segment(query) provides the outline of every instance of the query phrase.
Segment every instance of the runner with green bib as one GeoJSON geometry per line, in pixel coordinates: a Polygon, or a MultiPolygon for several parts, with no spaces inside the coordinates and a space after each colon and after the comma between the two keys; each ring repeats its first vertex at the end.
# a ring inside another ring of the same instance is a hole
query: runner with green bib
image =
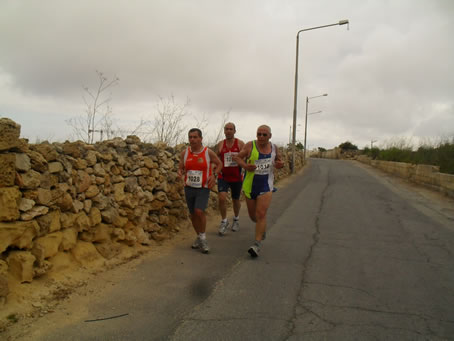
{"type": "Polygon", "coordinates": [[[240,166],[246,170],[246,174],[242,188],[245,195],[248,209],[248,213],[252,221],[256,222],[255,235],[255,240],[252,246],[247,250],[252,257],[257,257],[260,251],[263,238],[266,231],[266,216],[268,208],[271,202],[274,180],[274,168],[282,168],[284,164],[281,160],[278,148],[269,141],[271,137],[271,128],[266,125],[262,125],[257,130],[257,140],[248,142],[234,159],[235,159],[240,166]]]}

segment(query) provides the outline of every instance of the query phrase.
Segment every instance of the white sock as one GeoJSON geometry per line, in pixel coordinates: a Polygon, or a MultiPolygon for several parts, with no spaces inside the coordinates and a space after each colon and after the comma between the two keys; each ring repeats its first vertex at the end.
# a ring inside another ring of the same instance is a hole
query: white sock
{"type": "Polygon", "coordinates": [[[237,216],[235,217],[234,218],[235,221],[239,221],[239,216],[237,216]]]}
{"type": "Polygon", "coordinates": [[[206,238],[206,234],[204,233],[199,233],[199,239],[201,240],[205,240],[206,238]]]}
{"type": "Polygon", "coordinates": [[[227,218],[223,219],[220,221],[223,223],[227,222],[227,218]]]}

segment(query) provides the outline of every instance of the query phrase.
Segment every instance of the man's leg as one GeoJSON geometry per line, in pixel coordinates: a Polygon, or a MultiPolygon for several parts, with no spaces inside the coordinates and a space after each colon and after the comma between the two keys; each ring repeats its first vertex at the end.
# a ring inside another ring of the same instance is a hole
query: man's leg
{"type": "Polygon", "coordinates": [[[225,192],[219,192],[218,195],[218,205],[222,220],[226,219],[227,213],[226,205],[227,193],[225,192]]]}
{"type": "Polygon", "coordinates": [[[239,215],[240,210],[241,206],[241,201],[238,199],[234,199],[232,200],[233,204],[233,208],[235,217],[238,217],[239,215]]]}
{"type": "Polygon", "coordinates": [[[238,232],[240,228],[239,221],[239,213],[241,206],[240,200],[236,199],[232,199],[234,212],[234,217],[232,222],[232,226],[231,228],[233,232],[238,232]]]}
{"type": "Polygon", "coordinates": [[[206,231],[206,219],[205,210],[207,206],[209,198],[209,189],[204,188],[197,191],[197,195],[196,200],[194,207],[193,220],[194,227],[198,233],[199,243],[199,247],[202,253],[208,253],[209,251],[208,243],[207,243],[205,231],[206,231]]]}
{"type": "Polygon", "coordinates": [[[236,232],[240,230],[239,221],[239,214],[241,207],[241,203],[240,198],[241,194],[242,184],[241,182],[234,182],[236,183],[231,183],[230,187],[231,189],[232,202],[233,206],[234,216],[232,224],[232,231],[236,232]]]}
{"type": "Polygon", "coordinates": [[[255,239],[258,241],[262,241],[263,235],[266,230],[266,217],[267,211],[270,205],[272,197],[272,192],[268,192],[257,197],[256,202],[256,220],[255,239]]]}
{"type": "Polygon", "coordinates": [[[225,179],[218,179],[218,205],[222,220],[221,221],[218,232],[221,236],[225,235],[228,226],[227,215],[227,205],[226,200],[227,202],[228,183],[223,180],[225,179]]]}
{"type": "Polygon", "coordinates": [[[200,248],[203,254],[204,253],[208,253],[210,249],[209,248],[206,237],[205,233],[206,229],[206,216],[204,211],[196,208],[191,216],[192,223],[197,234],[198,235],[197,240],[193,245],[192,248],[200,248]]]}
{"type": "Polygon", "coordinates": [[[246,198],[246,202],[248,210],[248,212],[250,219],[254,222],[256,222],[256,200],[254,199],[246,198]]]}
{"type": "Polygon", "coordinates": [[[264,238],[264,234],[266,230],[266,218],[267,210],[271,202],[272,192],[268,192],[259,196],[256,199],[255,212],[256,223],[255,230],[255,241],[253,245],[248,249],[248,253],[254,258],[258,256],[261,248],[261,242],[264,238]]]}
{"type": "Polygon", "coordinates": [[[218,204],[222,219],[220,224],[219,227],[218,234],[221,236],[225,235],[229,224],[227,218],[226,219],[227,213],[226,204],[227,192],[219,192],[218,195],[218,199],[219,203],[218,204]]]}
{"type": "Polygon", "coordinates": [[[191,188],[187,187],[184,188],[185,193],[185,197],[187,205],[190,215],[192,225],[197,235],[198,235],[197,227],[198,225],[197,221],[197,217],[194,210],[195,209],[196,193],[191,188]]]}
{"type": "Polygon", "coordinates": [[[238,217],[239,215],[240,210],[241,206],[241,201],[240,201],[242,186],[242,182],[235,182],[230,184],[232,200],[234,213],[235,217],[238,217]]]}
{"type": "Polygon", "coordinates": [[[204,233],[205,233],[206,227],[206,217],[204,211],[196,208],[192,214],[191,215],[191,219],[193,227],[197,234],[204,233]]]}

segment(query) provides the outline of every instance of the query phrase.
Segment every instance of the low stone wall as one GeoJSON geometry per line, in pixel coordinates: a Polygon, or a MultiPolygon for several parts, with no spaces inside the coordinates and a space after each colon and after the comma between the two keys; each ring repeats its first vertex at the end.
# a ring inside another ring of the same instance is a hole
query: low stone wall
{"type": "Polygon", "coordinates": [[[386,161],[377,160],[373,160],[367,156],[361,155],[356,158],[360,162],[365,163],[382,170],[413,182],[424,185],[441,192],[451,197],[454,197],[454,175],[442,173],[439,172],[439,167],[430,165],[416,165],[407,163],[386,161]]]}
{"type": "MultiPolygon", "coordinates": [[[[149,245],[151,240],[163,240],[178,232],[181,226],[189,222],[182,183],[177,176],[179,154],[184,145],[171,148],[163,144],[143,144],[137,136],[130,136],[125,139],[117,138],[92,145],[79,142],[28,144],[28,140],[20,139],[20,125],[3,117],[0,121],[0,284],[5,282],[6,277],[11,276],[21,282],[31,282],[35,277],[43,275],[53,267],[53,261],[63,253],[82,265],[94,261],[99,262],[116,257],[124,245],[149,245]]],[[[288,151],[280,149],[286,166],[276,172],[276,181],[290,174],[288,151]]],[[[295,169],[302,168],[303,153],[297,153],[295,169]]],[[[210,195],[210,207],[217,208],[217,195],[210,195]]],[[[0,294],[7,291],[0,288],[0,294]]]]}

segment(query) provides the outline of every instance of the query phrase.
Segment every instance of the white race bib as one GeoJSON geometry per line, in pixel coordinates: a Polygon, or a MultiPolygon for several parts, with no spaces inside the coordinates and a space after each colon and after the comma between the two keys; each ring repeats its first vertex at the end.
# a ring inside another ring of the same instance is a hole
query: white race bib
{"type": "Polygon", "coordinates": [[[236,167],[238,166],[237,162],[233,160],[233,157],[239,153],[237,152],[230,152],[224,154],[224,167],[236,167]]]}
{"type": "Polygon", "coordinates": [[[255,170],[255,174],[258,175],[265,175],[270,174],[271,166],[272,162],[271,158],[264,158],[266,159],[261,159],[255,160],[255,164],[257,168],[255,170]]]}
{"type": "Polygon", "coordinates": [[[203,187],[202,186],[202,184],[203,172],[199,170],[188,170],[187,173],[186,185],[190,187],[199,188],[203,187]]]}

